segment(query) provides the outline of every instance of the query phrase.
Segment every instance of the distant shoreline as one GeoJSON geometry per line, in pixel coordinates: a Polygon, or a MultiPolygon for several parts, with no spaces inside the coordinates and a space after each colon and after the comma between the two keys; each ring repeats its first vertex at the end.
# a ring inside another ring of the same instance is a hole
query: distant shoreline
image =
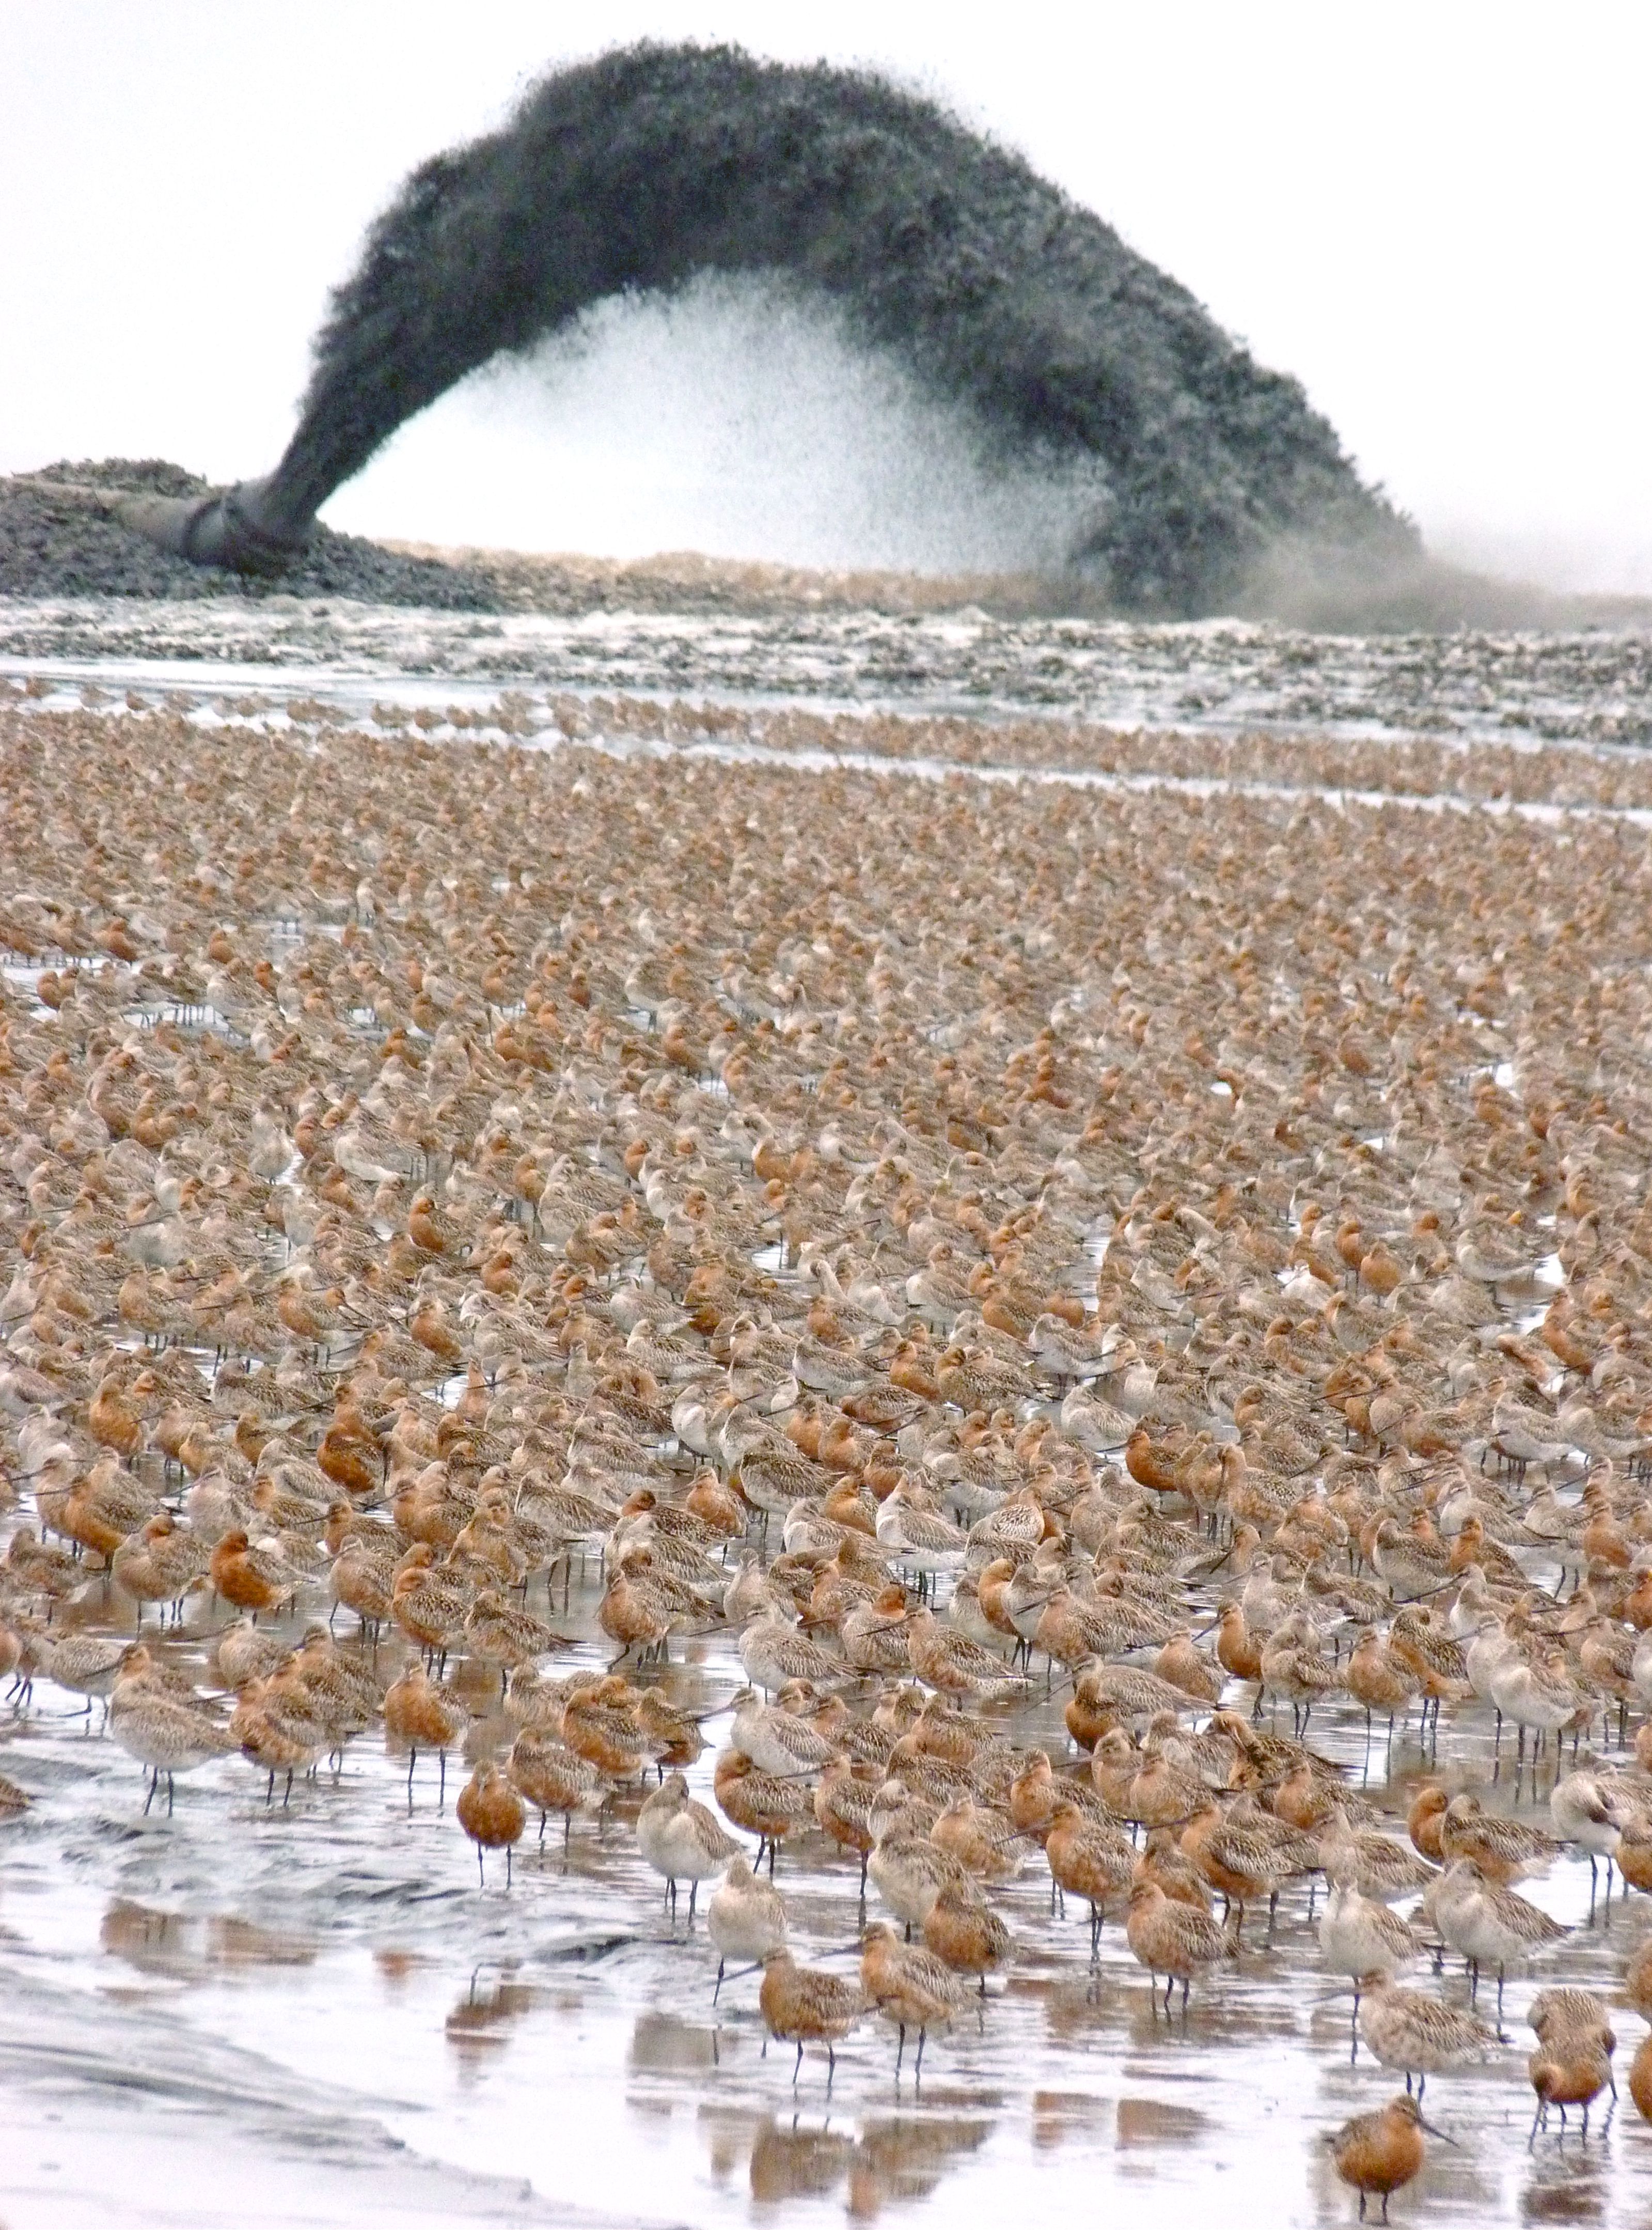
{"type": "MultiPolygon", "coordinates": [[[[164,460],[58,461],[35,473],[0,477],[0,596],[261,601],[273,596],[343,597],[364,603],[492,616],[535,613],[561,619],[605,611],[774,619],[858,612],[891,619],[973,614],[1001,622],[1068,620],[1177,625],[1120,609],[1082,573],[922,573],[869,568],[826,570],[677,551],[635,559],[372,540],[318,525],[307,548],[286,574],[262,580],[194,565],[148,543],[111,515],[119,496],[141,490],[176,496],[209,493],[209,482],[164,460]]],[[[1424,556],[1398,564],[1344,550],[1278,545],[1227,617],[1330,635],[1652,631],[1652,596],[1559,594],[1451,566],[1424,556]]]]}

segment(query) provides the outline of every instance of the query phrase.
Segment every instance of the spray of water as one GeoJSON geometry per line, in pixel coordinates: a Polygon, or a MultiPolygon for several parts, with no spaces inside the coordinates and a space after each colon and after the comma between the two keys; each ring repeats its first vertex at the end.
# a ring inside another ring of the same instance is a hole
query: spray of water
{"type": "Polygon", "coordinates": [[[860,73],[763,64],[737,50],[644,45],[552,75],[530,94],[505,129],[424,164],[372,229],[358,269],[334,294],[299,427],[270,487],[269,506],[289,520],[307,518],[408,419],[491,359],[534,351],[611,298],[677,293],[706,274],[779,274],[789,287],[825,296],[845,332],[875,352],[897,355],[915,383],[951,408],[1019,502],[1039,487],[1067,557],[1124,608],[1180,616],[1233,608],[1276,549],[1333,552],[1358,575],[1417,562],[1416,534],[1358,475],[1295,382],[1257,366],[1179,287],[1014,156],[969,132],[932,104],[860,73]]]}
{"type": "Polygon", "coordinates": [[[1106,475],[1097,459],[1012,451],[974,414],[937,402],[897,352],[858,343],[838,306],[779,275],[706,273],[671,294],[613,297],[524,357],[498,357],[394,435],[323,512],[329,524],[427,543],[601,552],[635,558],[669,550],[815,568],[936,575],[1060,577],[1070,551],[1106,504],[1106,475]]]}

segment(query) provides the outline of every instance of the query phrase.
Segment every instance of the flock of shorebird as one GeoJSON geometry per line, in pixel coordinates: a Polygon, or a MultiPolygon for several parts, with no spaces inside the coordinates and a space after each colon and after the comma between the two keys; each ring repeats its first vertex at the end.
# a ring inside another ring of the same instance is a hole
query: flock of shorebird
{"type": "MultiPolygon", "coordinates": [[[[1246,1916],[1306,1884],[1323,1975],[1350,1988],[1359,2041],[1407,2091],[1335,2137],[1334,2167],[1367,2205],[1419,2172],[1426,2079],[1501,2053],[1504,1982],[1569,1939],[1517,1883],[1585,1860],[1604,1895],[1651,1887],[1652,1678],[1651,920],[1636,832],[1226,796],[1119,796],[456,746],[384,712],[372,733],[299,702],[260,733],[137,702],[65,712],[0,706],[8,870],[0,897],[0,1661],[20,1715],[42,1680],[86,1700],[171,1810],[178,1776],[239,1754],[273,1802],[370,1735],[446,1782],[450,1750],[472,1769],[454,1804],[481,1874],[528,1829],[619,1814],[691,1926],[703,1908],[718,1976],[760,1967],[762,2020],[802,2058],[878,2014],[916,2056],[1016,1954],[998,1892],[1041,1852],[1052,1898],[1123,1932],[1165,2010],[1246,1953],[1246,1916]],[[859,1878],[858,1969],[804,1964],[791,1949],[776,1853],[800,1837],[859,1878]],[[1313,1741],[1328,1710],[1376,1756],[1409,1724],[1426,1769],[1392,1818],[1313,1741]],[[709,1717],[672,1699],[674,1637],[730,1634],[746,1684],[709,1717]],[[596,1571],[596,1648],[569,1634],[575,1569],[596,1571]],[[1403,1981],[1430,1950],[1464,1962],[1467,1991],[1403,1981]],[[688,1783],[717,1728],[707,1803],[688,1783]],[[1495,1723],[1499,1779],[1475,1763],[1495,1723]]],[[[1613,2008],[1559,1982],[1530,2003],[1533,2139],[1613,2095],[1613,2008]]],[[[1630,1964],[1623,2001],[1652,2019],[1652,1956],[1630,1964]]],[[[1652,2116],[1652,2036],[1629,2085],[1652,2116]]]]}

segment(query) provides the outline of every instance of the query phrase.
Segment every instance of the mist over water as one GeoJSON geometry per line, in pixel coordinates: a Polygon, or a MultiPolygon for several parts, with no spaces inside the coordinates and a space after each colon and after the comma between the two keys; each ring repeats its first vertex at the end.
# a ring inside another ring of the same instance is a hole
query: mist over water
{"type": "Polygon", "coordinates": [[[674,295],[612,298],[523,359],[498,358],[410,423],[325,509],[328,523],[343,529],[411,539],[638,557],[675,549],[828,568],[884,568],[925,573],[1058,571],[1105,497],[1100,461],[1015,451],[965,406],[935,395],[897,353],[857,338],[839,306],[775,274],[706,274],[674,295]]]}

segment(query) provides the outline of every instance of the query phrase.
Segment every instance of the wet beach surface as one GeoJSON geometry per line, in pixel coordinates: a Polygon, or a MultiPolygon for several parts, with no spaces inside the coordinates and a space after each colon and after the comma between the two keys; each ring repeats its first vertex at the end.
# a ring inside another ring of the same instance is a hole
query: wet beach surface
{"type": "Polygon", "coordinates": [[[0,598],[0,661],[179,661],[328,672],[329,676],[414,675],[468,684],[865,708],[997,718],[1031,713],[1125,727],[1392,737],[1412,734],[1502,742],[1652,743],[1652,635],[1642,629],[1548,633],[1332,635],[1227,620],[1155,625],[1122,621],[993,618],[979,610],[901,616],[838,611],[730,616],[614,610],[562,618],[536,612],[492,616],[275,595],[247,599],[0,598]]]}
{"type": "MultiPolygon", "coordinates": [[[[794,2090],[789,2048],[763,2046],[753,1977],[710,1999],[717,1963],[700,1927],[671,1921],[634,1840],[640,1789],[622,1791],[601,1820],[519,1845],[510,1890],[496,1858],[483,1887],[452,1806],[466,1767],[451,1757],[444,1808],[427,1759],[413,1782],[373,1729],[272,1807],[255,1769],[235,1756],[179,1779],[175,1812],[143,1814],[144,1774],[44,1676],[28,1706],[0,1718],[0,1767],[34,1801],[0,1829],[0,2055],[9,2104],[0,2217],[11,2230],[107,2220],[250,2223],[605,2220],[667,2223],[997,2220],[1018,2207],[1221,2208],[1236,2223],[1310,2224],[1353,2216],[1319,2139],[1399,2086],[1349,2042],[1348,2003],[1319,1963],[1302,1883],[1286,1890],[1273,1932],[1252,1912],[1243,1958],[1166,2019],[1112,1917],[1093,1966],[1080,1906],[1055,1920],[1038,1850],[993,1900],[1015,1938],[1008,1969],[897,2085],[892,2033],[869,2021],[840,2052],[834,2084],[812,2052],[794,2090]]],[[[803,759],[797,745],[698,738],[693,789],[653,715],[594,713],[588,688],[562,725],[550,699],[505,700],[484,664],[462,685],[370,663],[361,637],[348,645],[357,680],[305,670],[299,708],[267,674],[238,677],[248,695],[192,705],[199,733],[328,755],[366,695],[413,710],[458,701],[468,721],[395,732],[395,748],[538,740],[571,827],[591,797],[691,829],[697,799],[749,783],[755,815],[778,822],[791,785],[826,780],[843,817],[871,823],[937,742],[928,731],[874,739],[883,771],[803,759]]],[[[1591,1907],[1589,1866],[1572,1855],[1522,1891],[1575,1932],[1505,1998],[1508,2045],[1487,2068],[1430,2079],[1429,2105],[1462,2149],[1433,2148],[1423,2182],[1395,2201],[1395,2220],[1628,2221],[1652,2204],[1652,2138],[1625,2097],[1604,2141],[1527,2143],[1525,2008],[1542,1983],[1578,1983],[1616,2001],[1626,1958],[1649,1925],[1639,1895],[1591,1907]]],[[[1637,751],[1589,748],[1600,708],[1582,649],[1565,694],[1562,653],[1533,686],[1566,749],[1530,762],[1577,785],[1578,831],[1584,886],[1630,890],[1652,802],[1652,768],[1637,751]]],[[[102,656],[108,693],[90,714],[138,751],[175,674],[121,701],[144,653],[127,621],[16,615],[0,635],[14,674],[43,676],[8,741],[80,701],[78,682],[43,661],[102,656]]],[[[1204,795],[1102,791],[1072,805],[1162,841],[1178,811],[1240,848],[1345,812],[1415,820],[1309,797],[1226,792],[1215,760],[1174,764],[1173,779],[1214,783],[1204,795]]],[[[594,676],[557,648],[556,686],[800,691],[801,677],[717,642],[681,680],[667,649],[629,635],[594,676]]],[[[1391,1749],[1345,1701],[1315,1706],[1310,1737],[1402,1835],[1408,1795],[1424,1769],[1414,1712],[1391,1749]]],[[[801,1956],[847,1944],[859,1924],[856,1868],[813,1834],[787,1840],[775,1872],[801,1956]]],[[[1569,1048],[1492,1008],[1461,1014],[1455,1089],[1539,1097],[1569,1048]]],[[[1437,1761],[1453,1781],[1546,1825],[1550,1775],[1516,1791],[1482,1706],[1446,1706],[1437,1761]]],[[[639,1674],[697,1713],[716,1711],[743,1679],[729,1632],[673,1637],[668,1666],[639,1674]]],[[[529,1604],[577,1642],[550,1669],[607,1662],[595,1557],[529,1604]]],[[[1061,987],[1071,1031],[1121,955],[1077,961],[1030,942],[1043,1013],[1061,987]]],[[[983,1708],[1016,1743],[1069,1752],[1059,1692],[1045,1699],[1042,1660],[1027,1706],[983,1708]]],[[[1464,845],[1495,818],[1515,879],[1558,842],[1550,790],[1529,822],[1465,813],[1464,845]]],[[[1587,1055],[1632,1122],[1644,1089],[1645,1046],[1634,1030],[1587,1055]]],[[[467,1754],[498,1755],[510,1741],[490,1669],[466,1663],[455,1674],[476,1714],[467,1754]]],[[[201,1592],[165,1653],[203,1688],[222,1610],[201,1592]]],[[[908,702],[874,661],[837,648],[817,694],[908,702]]],[[[1354,1069],[1328,1132],[1348,1154],[1392,1125],[1354,1069]]],[[[54,1622],[129,1633],[133,1604],[92,1577],[54,1622]]],[[[785,1252],[759,1245],[777,1314],[800,1313],[818,1289],[785,1252]]],[[[1069,1231],[1068,1286],[1090,1293],[1111,1220],[1069,1231]]],[[[37,1004],[42,956],[12,955],[7,991],[29,1028],[54,1027],[37,1004]]],[[[986,1034],[985,1008],[936,989],[925,1025],[986,1034]]],[[[334,893],[302,925],[312,940],[372,925],[334,893]]],[[[662,1495],[679,1492],[693,1469],[667,1434],[652,1443],[662,1495]]],[[[294,1640],[330,1606],[323,1571],[281,1629],[294,1640]]],[[[705,1074],[678,1078],[702,1125],[727,1110],[705,1074]]],[[[32,1515],[30,1490],[11,1462],[0,1537],[32,1515]]],[[[1073,1062],[1097,1073],[1122,1047],[1107,1022],[1073,1062]]],[[[913,702],[961,693],[951,667],[912,683],[913,702]]],[[[270,955],[291,957],[292,930],[257,916],[270,955]]],[[[1619,2085],[1642,2026],[1620,2012],[1619,2085]]],[[[241,1055],[249,1031],[222,1016],[204,1024],[241,1055]]],[[[408,1653],[391,1630],[376,1653],[387,1678],[408,1653]]],[[[1569,1505],[1584,1480],[1582,1460],[1555,1472],[1569,1505]]],[[[1028,693],[995,680],[985,694],[1013,711],[1028,693]]],[[[123,977],[106,996],[104,1019],[140,992],[123,977]]],[[[1196,1625],[1221,1583],[1189,1582],[1196,1625]]],[[[1480,796],[1472,753],[1460,765],[1462,802],[1480,796]]],[[[1453,2005],[1469,2001],[1456,1960],[1442,1986],[1453,2005]]],[[[157,1489],[181,1490],[150,1453],[139,1460],[157,1489]]],[[[1040,1387],[1025,1416],[1054,1415],[1056,1389],[1040,1387]]],[[[1280,773],[1324,777],[1306,748],[1280,773]]],[[[710,1802],[711,1750],[689,1776],[710,1802]]],[[[16,1268],[17,1219],[3,1238],[6,1278],[16,1268]]],[[[1636,931],[1611,946],[1626,974],[1636,931]]],[[[1506,1327],[1532,1330],[1530,1295],[1506,1327]]],[[[203,912],[245,913],[221,892],[203,912]]]]}

